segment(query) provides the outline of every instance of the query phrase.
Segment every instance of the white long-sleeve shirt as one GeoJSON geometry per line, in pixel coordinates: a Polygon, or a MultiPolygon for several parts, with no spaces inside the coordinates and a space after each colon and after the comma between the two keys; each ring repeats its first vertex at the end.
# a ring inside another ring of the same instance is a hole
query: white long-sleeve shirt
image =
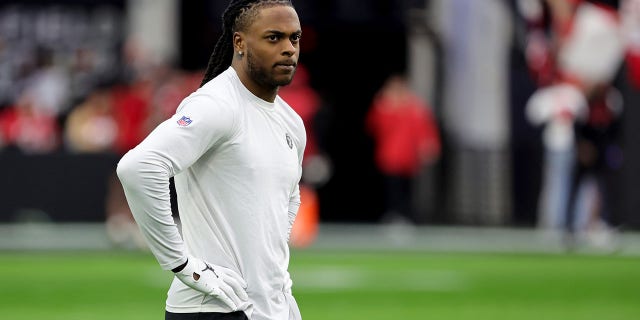
{"type": "MultiPolygon", "coordinates": [[[[247,292],[252,306],[244,312],[254,320],[272,319],[277,320],[299,318],[299,312],[290,290],[288,237],[300,204],[299,184],[303,151],[306,143],[305,130],[301,118],[279,96],[272,104],[252,94],[241,82],[234,69],[230,68],[184,99],[173,116],[162,123],[136,147],[123,156],[118,165],[117,171],[134,217],[147,240],[152,252],[163,269],[170,270],[183,264],[189,255],[238,272],[248,284],[247,292]],[[181,235],[172,217],[169,190],[169,177],[174,177],[182,231],[181,235]]],[[[216,298],[193,290],[174,277],[166,303],[166,311],[178,313],[203,312],[231,312],[226,306],[216,298]]]]}

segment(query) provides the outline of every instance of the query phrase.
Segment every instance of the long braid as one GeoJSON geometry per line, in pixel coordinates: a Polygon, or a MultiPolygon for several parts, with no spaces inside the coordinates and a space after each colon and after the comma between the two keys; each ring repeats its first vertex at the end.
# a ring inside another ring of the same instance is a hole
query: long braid
{"type": "Polygon", "coordinates": [[[224,12],[222,18],[222,27],[223,33],[218,39],[211,55],[209,61],[205,75],[200,85],[201,87],[209,81],[221,73],[231,64],[233,57],[233,49],[232,45],[233,29],[235,21],[240,12],[240,8],[250,1],[231,1],[231,2],[224,12]]]}
{"type": "Polygon", "coordinates": [[[266,4],[279,5],[284,5],[293,6],[290,0],[232,0],[222,15],[222,34],[218,39],[209,60],[205,75],[200,85],[200,87],[226,70],[232,63],[234,51],[233,48],[233,33],[239,29],[245,28],[248,22],[246,13],[258,5],[266,4]],[[242,15],[245,19],[239,19],[242,15]]]}

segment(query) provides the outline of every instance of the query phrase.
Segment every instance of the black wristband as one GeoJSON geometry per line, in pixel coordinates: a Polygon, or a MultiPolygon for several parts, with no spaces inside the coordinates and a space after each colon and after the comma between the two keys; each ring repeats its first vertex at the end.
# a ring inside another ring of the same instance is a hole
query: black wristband
{"type": "Polygon", "coordinates": [[[186,262],[179,266],[171,270],[172,272],[176,273],[182,271],[186,266],[188,262],[188,259],[186,262]]]}

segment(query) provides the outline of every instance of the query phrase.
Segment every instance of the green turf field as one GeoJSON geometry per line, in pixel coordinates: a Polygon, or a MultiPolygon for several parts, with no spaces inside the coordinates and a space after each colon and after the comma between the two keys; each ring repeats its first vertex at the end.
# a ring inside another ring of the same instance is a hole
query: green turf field
{"type": "MultiPolygon", "coordinates": [[[[640,258],[617,256],[435,253],[364,253],[297,250],[293,252],[291,267],[295,293],[305,320],[460,319],[478,320],[487,319],[536,319],[589,320],[640,319],[640,258]]],[[[83,319],[94,320],[163,319],[163,306],[170,275],[160,270],[152,256],[147,254],[120,252],[78,253],[6,253],[0,253],[0,318],[14,320],[39,319],[56,320],[83,319]]]]}

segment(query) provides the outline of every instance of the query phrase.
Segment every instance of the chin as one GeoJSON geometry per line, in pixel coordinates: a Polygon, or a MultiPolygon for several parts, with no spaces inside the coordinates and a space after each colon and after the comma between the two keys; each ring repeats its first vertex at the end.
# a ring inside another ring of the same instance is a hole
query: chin
{"type": "Polygon", "coordinates": [[[284,86],[288,85],[292,82],[293,78],[293,75],[291,76],[276,78],[273,79],[273,83],[277,85],[278,86],[284,86]]]}

